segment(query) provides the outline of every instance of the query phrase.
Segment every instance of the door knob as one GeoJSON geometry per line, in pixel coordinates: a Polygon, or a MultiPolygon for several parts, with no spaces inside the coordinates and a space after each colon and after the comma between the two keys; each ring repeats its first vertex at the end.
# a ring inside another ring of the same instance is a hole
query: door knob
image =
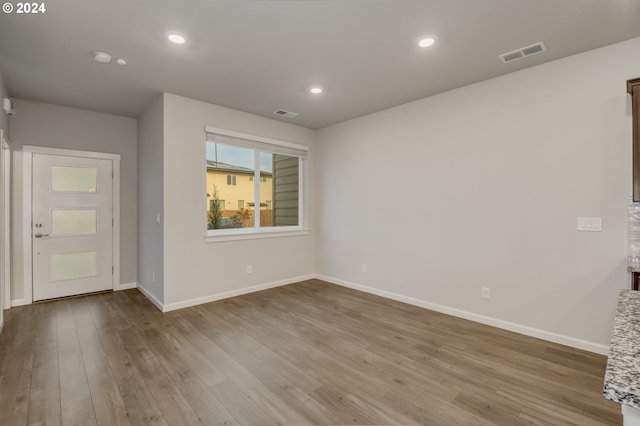
{"type": "Polygon", "coordinates": [[[35,236],[37,238],[48,237],[49,235],[50,234],[46,234],[36,233],[35,236]]]}

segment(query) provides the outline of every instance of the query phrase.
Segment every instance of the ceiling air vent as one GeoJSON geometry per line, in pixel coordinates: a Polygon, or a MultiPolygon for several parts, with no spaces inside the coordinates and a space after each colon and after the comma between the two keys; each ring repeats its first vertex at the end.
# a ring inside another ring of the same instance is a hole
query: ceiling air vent
{"type": "Polygon", "coordinates": [[[522,58],[544,52],[546,48],[543,42],[540,42],[535,44],[528,46],[509,52],[499,55],[499,57],[504,63],[508,63],[522,58]]]}
{"type": "Polygon", "coordinates": [[[274,114],[285,117],[292,118],[297,116],[300,114],[282,109],[280,109],[275,111],[274,110],[274,114]]]}

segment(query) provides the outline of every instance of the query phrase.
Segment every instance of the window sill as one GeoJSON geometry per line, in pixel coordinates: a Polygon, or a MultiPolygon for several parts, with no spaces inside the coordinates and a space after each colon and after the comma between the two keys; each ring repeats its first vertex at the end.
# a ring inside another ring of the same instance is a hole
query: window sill
{"type": "Polygon", "coordinates": [[[256,239],[288,237],[310,235],[310,229],[300,228],[297,227],[292,229],[269,229],[240,231],[236,230],[223,231],[218,231],[213,234],[208,232],[204,237],[205,243],[214,243],[231,241],[252,240],[256,239]]]}

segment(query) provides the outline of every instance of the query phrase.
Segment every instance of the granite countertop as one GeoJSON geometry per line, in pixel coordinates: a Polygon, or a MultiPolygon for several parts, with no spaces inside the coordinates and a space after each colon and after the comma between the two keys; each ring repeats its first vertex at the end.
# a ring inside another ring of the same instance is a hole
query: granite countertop
{"type": "Polygon", "coordinates": [[[604,396],[613,401],[640,409],[640,291],[621,290],[619,295],[617,308],[604,382],[604,396]]]}

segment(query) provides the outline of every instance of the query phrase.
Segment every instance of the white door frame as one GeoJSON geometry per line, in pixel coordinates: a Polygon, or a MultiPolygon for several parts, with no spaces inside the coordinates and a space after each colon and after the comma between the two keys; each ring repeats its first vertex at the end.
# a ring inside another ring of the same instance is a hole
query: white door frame
{"type": "Polygon", "coordinates": [[[0,148],[3,152],[2,159],[2,183],[3,187],[0,191],[4,199],[0,203],[4,209],[0,214],[2,221],[0,224],[3,230],[4,241],[0,242],[3,246],[3,259],[0,260],[3,266],[3,276],[1,278],[4,288],[4,293],[2,297],[3,306],[0,306],[0,309],[9,309],[11,306],[11,280],[10,267],[11,263],[10,228],[10,214],[11,210],[10,191],[10,181],[11,171],[10,162],[11,156],[10,145],[6,138],[2,129],[0,129],[0,148]]]}
{"type": "Polygon", "coordinates": [[[33,154],[42,154],[102,159],[113,160],[113,209],[114,225],[112,230],[113,234],[113,262],[114,272],[112,278],[112,289],[116,290],[120,285],[120,158],[120,154],[113,154],[33,146],[26,145],[22,147],[23,153],[23,215],[23,265],[24,287],[24,304],[33,304],[32,245],[32,162],[33,154]]]}

